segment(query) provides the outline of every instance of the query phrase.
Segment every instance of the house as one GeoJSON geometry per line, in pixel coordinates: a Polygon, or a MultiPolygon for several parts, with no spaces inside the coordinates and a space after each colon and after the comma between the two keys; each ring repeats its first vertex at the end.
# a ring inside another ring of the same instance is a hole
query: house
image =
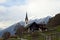
{"type": "Polygon", "coordinates": [[[38,24],[41,31],[47,31],[48,29],[46,26],[46,24],[38,24]]]}
{"type": "Polygon", "coordinates": [[[34,22],[27,27],[29,33],[31,30],[33,32],[37,30],[42,31],[40,32],[44,31],[47,31],[48,28],[44,27],[46,25],[44,24],[38,24],[35,22],[34,22]]]}

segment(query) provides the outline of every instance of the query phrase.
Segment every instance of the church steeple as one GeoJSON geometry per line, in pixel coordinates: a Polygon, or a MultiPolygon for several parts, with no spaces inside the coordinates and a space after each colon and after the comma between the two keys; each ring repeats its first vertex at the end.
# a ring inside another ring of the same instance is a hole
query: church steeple
{"type": "Polygon", "coordinates": [[[28,16],[26,11],[25,23],[28,24],[28,16]]]}

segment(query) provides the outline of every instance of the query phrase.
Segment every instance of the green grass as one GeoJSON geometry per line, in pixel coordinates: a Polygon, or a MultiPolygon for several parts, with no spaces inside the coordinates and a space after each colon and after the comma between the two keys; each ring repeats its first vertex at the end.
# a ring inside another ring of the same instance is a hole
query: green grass
{"type": "MultiPolygon", "coordinates": [[[[44,32],[40,32],[38,31],[31,33],[24,33],[22,36],[23,39],[32,40],[45,40],[45,39],[44,35],[51,35],[53,37],[52,38],[52,40],[60,40],[60,36],[59,35],[55,35],[55,33],[60,32],[60,25],[56,27],[55,30],[48,31],[44,32]],[[41,34],[45,34],[43,35],[41,34]],[[51,34],[54,34],[52,35],[51,34]]],[[[15,38],[10,38],[7,40],[19,40],[21,39],[15,38]]]]}
{"type": "Polygon", "coordinates": [[[21,39],[14,38],[10,38],[7,40],[19,40],[21,39]]]}
{"type": "Polygon", "coordinates": [[[21,37],[28,40],[44,40],[42,35],[40,33],[42,32],[37,31],[36,32],[25,34],[21,37]]]}
{"type": "Polygon", "coordinates": [[[59,32],[60,32],[60,25],[56,27],[56,31],[59,32]]]}
{"type": "MultiPolygon", "coordinates": [[[[59,39],[60,40],[60,37],[58,38],[58,36],[55,35],[54,33],[55,33],[55,31],[47,31],[47,32],[43,32],[44,33],[37,31],[32,33],[28,33],[28,34],[23,34],[23,36],[22,36],[23,39],[27,39],[27,40],[45,40],[45,37],[42,34],[45,34],[46,35],[54,34],[54,37],[52,36],[52,38],[53,40],[58,40],[59,39]],[[41,34],[42,33],[42,34],[41,34]]],[[[21,40],[17,38],[11,38],[9,40],[21,40]]],[[[60,31],[59,28],[57,28],[60,31]]],[[[60,26],[59,26],[60,27],[60,26]]]]}

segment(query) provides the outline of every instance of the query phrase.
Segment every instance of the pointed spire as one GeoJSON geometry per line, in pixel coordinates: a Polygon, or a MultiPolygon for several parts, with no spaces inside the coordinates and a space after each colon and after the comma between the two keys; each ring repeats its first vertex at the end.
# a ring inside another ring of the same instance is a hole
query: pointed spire
{"type": "Polygon", "coordinates": [[[28,18],[27,13],[26,11],[26,15],[25,22],[27,20],[28,22],[28,18]]]}
{"type": "Polygon", "coordinates": [[[28,24],[28,20],[27,11],[26,14],[25,23],[28,24]]]}

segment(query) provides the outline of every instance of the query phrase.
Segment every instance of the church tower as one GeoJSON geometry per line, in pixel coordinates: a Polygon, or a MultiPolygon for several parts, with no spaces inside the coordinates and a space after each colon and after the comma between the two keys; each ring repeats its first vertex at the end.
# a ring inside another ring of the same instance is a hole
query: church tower
{"type": "Polygon", "coordinates": [[[28,16],[26,11],[25,23],[25,27],[28,23],[28,16]]]}

